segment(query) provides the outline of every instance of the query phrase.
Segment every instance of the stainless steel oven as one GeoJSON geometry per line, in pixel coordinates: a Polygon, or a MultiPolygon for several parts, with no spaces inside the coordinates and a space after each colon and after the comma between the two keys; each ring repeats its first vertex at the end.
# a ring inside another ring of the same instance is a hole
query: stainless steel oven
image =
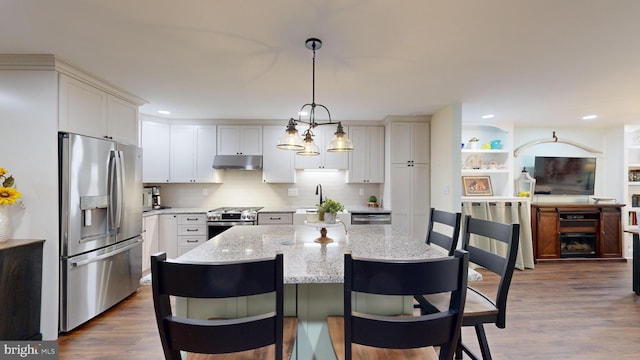
{"type": "Polygon", "coordinates": [[[209,239],[221,233],[234,226],[257,225],[257,212],[263,207],[224,207],[207,211],[207,238],[209,239]]]}

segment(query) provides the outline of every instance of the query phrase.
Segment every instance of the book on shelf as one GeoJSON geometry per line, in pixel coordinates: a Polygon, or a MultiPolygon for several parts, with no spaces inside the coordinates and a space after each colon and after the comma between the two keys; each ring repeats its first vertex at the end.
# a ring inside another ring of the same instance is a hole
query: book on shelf
{"type": "Polygon", "coordinates": [[[638,225],[637,218],[637,212],[635,211],[629,211],[628,221],[628,225],[632,226],[636,226],[638,225]]]}

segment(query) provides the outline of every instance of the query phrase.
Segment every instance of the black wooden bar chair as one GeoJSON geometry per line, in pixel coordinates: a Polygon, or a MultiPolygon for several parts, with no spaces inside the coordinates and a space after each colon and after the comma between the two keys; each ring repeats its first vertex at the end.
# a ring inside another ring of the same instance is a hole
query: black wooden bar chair
{"type": "Polygon", "coordinates": [[[239,262],[211,263],[192,263],[173,260],[167,260],[165,252],[151,256],[152,289],[155,312],[161,341],[166,359],[182,359],[180,351],[188,352],[188,359],[289,359],[293,350],[297,329],[297,318],[283,317],[284,301],[283,270],[283,254],[277,254],[273,258],[239,262]],[[248,296],[275,292],[275,302],[273,311],[248,317],[228,319],[192,319],[175,316],[171,311],[170,296],[223,299],[248,296]]]}
{"type": "Polygon", "coordinates": [[[448,256],[452,256],[457,246],[460,232],[461,213],[453,213],[431,208],[430,213],[430,219],[427,233],[426,244],[435,244],[441,247],[448,252],[448,256]]]}
{"type": "Polygon", "coordinates": [[[345,253],[344,302],[344,316],[329,316],[327,320],[331,342],[338,360],[363,359],[452,359],[459,337],[466,292],[468,265],[468,253],[463,250],[457,250],[454,256],[426,260],[394,261],[355,258],[349,253],[345,253]],[[390,297],[398,301],[398,296],[411,296],[415,294],[447,293],[450,299],[449,305],[445,311],[427,315],[417,315],[384,316],[359,312],[352,306],[352,293],[376,294],[390,297]],[[439,346],[439,353],[435,350],[434,346],[439,346]]]}
{"type": "MultiPolygon", "coordinates": [[[[487,360],[491,358],[488,342],[484,328],[484,324],[494,323],[498,328],[506,328],[506,314],[507,298],[514,269],[519,242],[519,224],[506,224],[474,218],[468,215],[465,218],[463,236],[463,248],[469,252],[469,262],[477,265],[500,276],[499,283],[494,293],[490,296],[470,286],[468,288],[462,326],[474,326],[481,353],[481,358],[487,360]],[[469,244],[473,236],[477,236],[496,240],[495,247],[502,247],[503,256],[469,244]]],[[[461,360],[463,352],[468,354],[472,359],[480,359],[460,339],[459,345],[456,351],[456,358],[461,360]]],[[[437,309],[443,309],[446,305],[445,299],[440,296],[426,295],[426,300],[437,309]]]]}
{"type": "MultiPolygon", "coordinates": [[[[448,254],[448,256],[452,256],[457,246],[460,232],[461,213],[453,213],[430,208],[430,219],[426,239],[426,243],[430,245],[434,244],[444,249],[448,254]]],[[[414,297],[414,309],[420,309],[424,315],[429,307],[423,296],[418,295],[414,297]]]]}

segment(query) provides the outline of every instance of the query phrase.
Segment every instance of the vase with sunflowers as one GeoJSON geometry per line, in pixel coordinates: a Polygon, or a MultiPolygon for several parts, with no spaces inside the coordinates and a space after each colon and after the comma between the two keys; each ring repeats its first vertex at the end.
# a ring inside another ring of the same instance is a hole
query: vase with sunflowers
{"type": "Polygon", "coordinates": [[[7,214],[7,206],[15,204],[18,198],[19,198],[23,195],[15,189],[15,180],[12,175],[10,175],[6,169],[0,167],[0,243],[9,240],[10,225],[9,218],[7,214]]]}

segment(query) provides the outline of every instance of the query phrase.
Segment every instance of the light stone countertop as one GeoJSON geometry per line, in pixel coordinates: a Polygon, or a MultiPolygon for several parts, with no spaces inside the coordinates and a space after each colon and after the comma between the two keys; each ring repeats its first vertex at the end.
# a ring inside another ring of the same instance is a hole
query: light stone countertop
{"type": "Polygon", "coordinates": [[[205,213],[211,209],[195,208],[181,208],[175,207],[177,208],[168,208],[149,210],[143,212],[143,217],[147,216],[165,214],[186,214],[201,213],[205,213]]]}
{"type": "MultiPolygon", "coordinates": [[[[203,262],[240,261],[270,257],[277,252],[282,252],[284,256],[284,282],[288,284],[323,283],[343,283],[344,252],[351,249],[353,256],[382,259],[418,259],[442,257],[444,253],[441,249],[433,248],[422,241],[411,240],[404,231],[391,225],[349,226],[347,235],[342,224],[327,227],[327,236],[335,240],[331,243],[320,244],[313,241],[321,235],[316,226],[302,225],[274,225],[236,226],[222,233],[179,257],[179,260],[203,262]]],[[[470,268],[469,280],[480,280],[483,276],[470,268]]]]}

